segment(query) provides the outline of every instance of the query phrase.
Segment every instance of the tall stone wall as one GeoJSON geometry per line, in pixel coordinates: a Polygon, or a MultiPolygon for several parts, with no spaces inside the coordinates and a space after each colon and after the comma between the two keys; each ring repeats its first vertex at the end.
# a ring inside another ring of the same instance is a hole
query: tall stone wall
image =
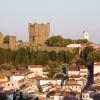
{"type": "Polygon", "coordinates": [[[9,48],[12,50],[16,50],[16,36],[9,36],[9,48]]]}
{"type": "Polygon", "coordinates": [[[57,52],[62,51],[67,51],[72,52],[73,50],[73,48],[60,47],[55,47],[43,46],[33,46],[33,50],[38,51],[46,51],[50,52],[53,51],[57,52]]]}
{"type": "Polygon", "coordinates": [[[45,23],[39,24],[37,23],[33,24],[29,23],[29,41],[30,43],[39,44],[44,44],[47,39],[49,38],[50,30],[50,23],[44,24],[45,23]]]}

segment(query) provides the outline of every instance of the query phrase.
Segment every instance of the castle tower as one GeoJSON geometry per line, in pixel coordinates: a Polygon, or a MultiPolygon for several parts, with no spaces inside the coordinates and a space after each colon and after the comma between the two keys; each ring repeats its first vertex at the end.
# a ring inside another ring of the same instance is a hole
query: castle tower
{"type": "Polygon", "coordinates": [[[29,28],[28,26],[29,30],[28,28],[29,32],[29,42],[31,43],[40,44],[44,44],[47,39],[49,38],[50,30],[50,23],[45,24],[43,23],[39,24],[37,23],[33,24],[29,23],[29,28]]]}
{"type": "Polygon", "coordinates": [[[86,31],[84,31],[83,34],[83,39],[89,40],[89,33],[86,31]]]}

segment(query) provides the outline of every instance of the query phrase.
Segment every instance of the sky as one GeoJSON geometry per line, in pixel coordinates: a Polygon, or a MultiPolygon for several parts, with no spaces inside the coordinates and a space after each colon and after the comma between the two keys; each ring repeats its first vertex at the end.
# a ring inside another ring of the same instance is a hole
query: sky
{"type": "Polygon", "coordinates": [[[0,32],[1,32],[5,35],[15,35],[17,38],[17,40],[21,40],[28,41],[28,24],[29,22],[33,23],[37,22],[38,23],[45,23],[50,22],[51,26],[51,35],[62,35],[64,38],[81,39],[83,34],[81,33],[85,30],[88,31],[90,39],[90,41],[91,41],[97,44],[100,44],[100,0],[0,0],[0,32]]]}

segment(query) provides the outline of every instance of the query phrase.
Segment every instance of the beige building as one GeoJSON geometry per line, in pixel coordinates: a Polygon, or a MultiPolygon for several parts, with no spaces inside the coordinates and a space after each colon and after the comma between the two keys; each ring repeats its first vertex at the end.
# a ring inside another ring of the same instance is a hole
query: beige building
{"type": "Polygon", "coordinates": [[[47,73],[43,71],[46,67],[47,66],[37,65],[29,65],[28,68],[30,72],[33,72],[35,78],[35,76],[47,77],[46,76],[47,73]]]}
{"type": "Polygon", "coordinates": [[[37,23],[33,24],[29,23],[29,42],[31,43],[40,44],[44,44],[47,39],[49,38],[50,30],[50,23],[44,24],[45,23],[39,24],[37,23]]]}

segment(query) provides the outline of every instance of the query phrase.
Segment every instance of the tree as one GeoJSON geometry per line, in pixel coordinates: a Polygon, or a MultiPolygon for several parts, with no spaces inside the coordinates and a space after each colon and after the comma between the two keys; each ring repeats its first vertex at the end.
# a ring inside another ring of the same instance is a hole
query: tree
{"type": "Polygon", "coordinates": [[[69,52],[64,51],[60,51],[58,54],[59,60],[64,63],[70,63],[72,61],[72,57],[73,58],[71,53],[69,52]]]}
{"type": "Polygon", "coordinates": [[[4,49],[0,48],[0,64],[14,64],[15,56],[16,52],[9,49],[4,49]]]}
{"type": "Polygon", "coordinates": [[[36,56],[36,64],[47,65],[48,62],[50,58],[49,59],[49,55],[48,52],[38,52],[36,56]]]}
{"type": "Polygon", "coordinates": [[[88,63],[87,58],[88,54],[94,50],[93,47],[89,46],[89,47],[84,48],[81,53],[80,56],[81,62],[79,61],[81,63],[84,62],[83,65],[87,65],[87,61],[88,63]],[[82,62],[82,60],[83,60],[83,61],[82,62]]]}
{"type": "Polygon", "coordinates": [[[17,50],[16,58],[15,59],[15,63],[16,65],[19,64],[25,65],[29,64],[30,60],[29,62],[29,55],[27,49],[23,48],[19,48],[21,49],[17,50]]]}
{"type": "Polygon", "coordinates": [[[90,63],[95,62],[99,62],[100,60],[100,50],[98,51],[99,50],[95,50],[91,52],[90,51],[87,57],[87,61],[90,63]]]}
{"type": "Polygon", "coordinates": [[[3,64],[4,62],[4,51],[1,47],[0,49],[0,64],[3,64]]]}
{"type": "Polygon", "coordinates": [[[37,55],[35,51],[32,51],[30,55],[30,64],[36,64],[36,55],[37,55]]]}
{"type": "Polygon", "coordinates": [[[49,61],[48,66],[49,67],[45,70],[48,72],[48,77],[54,77],[54,76],[57,72],[58,74],[60,70],[59,69],[60,67],[58,63],[53,61],[49,61]]]}
{"type": "Polygon", "coordinates": [[[49,52],[49,54],[50,60],[55,61],[57,61],[58,57],[57,53],[54,51],[53,51],[49,52]]]}
{"type": "Polygon", "coordinates": [[[46,41],[46,43],[48,46],[59,47],[65,47],[66,46],[66,42],[64,38],[62,36],[58,35],[59,36],[53,36],[46,41]]]}

